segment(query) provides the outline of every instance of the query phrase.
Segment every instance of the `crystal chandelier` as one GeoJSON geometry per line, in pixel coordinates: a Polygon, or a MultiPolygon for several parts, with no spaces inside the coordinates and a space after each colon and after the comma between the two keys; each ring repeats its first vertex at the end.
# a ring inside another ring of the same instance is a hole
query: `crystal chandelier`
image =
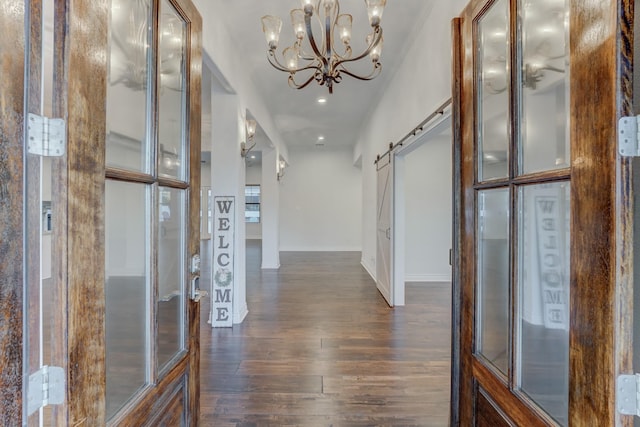
{"type": "Polygon", "coordinates": [[[341,82],[343,74],[362,80],[371,80],[379,74],[382,66],[379,61],[383,43],[381,20],[386,0],[365,0],[372,32],[366,37],[367,48],[361,54],[354,56],[351,47],[352,16],[348,14],[340,14],[340,5],[338,0],[302,0],[302,9],[293,9],[290,13],[292,25],[296,40],[292,46],[285,48],[282,52],[283,63],[279,60],[276,54],[282,23],[280,18],[269,15],[262,17],[262,24],[268,47],[268,59],[271,65],[281,71],[289,73],[289,85],[294,88],[302,89],[314,80],[321,85],[326,85],[333,94],[333,84],[341,82]],[[367,75],[358,75],[346,68],[347,64],[364,58],[369,55],[373,65],[371,72],[367,75]],[[314,37],[311,18],[315,15],[320,23],[321,30],[319,40],[314,37]],[[301,83],[295,82],[296,73],[311,71],[311,76],[301,83]],[[336,32],[342,45],[340,50],[336,49],[336,32]],[[316,40],[322,41],[319,45],[316,40]],[[307,51],[310,46],[311,51],[307,51]],[[300,61],[304,62],[301,66],[300,61]]]}

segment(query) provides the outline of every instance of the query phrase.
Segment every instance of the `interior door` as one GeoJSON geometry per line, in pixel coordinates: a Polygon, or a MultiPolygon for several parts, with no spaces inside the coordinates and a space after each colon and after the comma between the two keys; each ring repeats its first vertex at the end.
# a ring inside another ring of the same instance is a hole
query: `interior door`
{"type": "Polygon", "coordinates": [[[200,76],[201,64],[200,41],[201,24],[199,15],[189,0],[110,0],[110,49],[106,113],[105,249],[106,419],[110,425],[197,425],[199,393],[199,297],[200,179],[200,76]]]}
{"type": "Polygon", "coordinates": [[[620,420],[613,401],[615,375],[629,363],[623,342],[628,325],[627,306],[617,297],[628,292],[630,243],[623,237],[629,233],[629,184],[625,184],[629,162],[616,155],[616,119],[629,108],[630,44],[621,42],[628,37],[632,13],[626,1],[581,2],[560,0],[472,0],[456,22],[454,68],[457,159],[461,162],[456,172],[455,277],[460,287],[459,326],[459,364],[453,382],[459,384],[458,405],[460,425],[492,426],[497,425],[614,425],[620,420]]]}
{"type": "Polygon", "coordinates": [[[393,298],[391,264],[392,257],[391,250],[392,228],[391,230],[392,204],[392,179],[393,173],[392,154],[391,152],[381,157],[376,161],[377,179],[377,231],[376,244],[377,248],[376,267],[376,284],[378,289],[390,306],[394,305],[393,298]]]}

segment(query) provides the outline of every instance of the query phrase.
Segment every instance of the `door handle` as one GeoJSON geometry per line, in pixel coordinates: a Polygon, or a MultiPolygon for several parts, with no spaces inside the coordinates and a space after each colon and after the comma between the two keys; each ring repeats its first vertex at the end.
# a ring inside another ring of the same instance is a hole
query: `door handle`
{"type": "Polygon", "coordinates": [[[204,290],[200,289],[199,283],[200,277],[198,274],[191,279],[191,289],[190,296],[192,301],[196,302],[200,302],[201,298],[206,297],[208,296],[208,292],[204,290]]]}

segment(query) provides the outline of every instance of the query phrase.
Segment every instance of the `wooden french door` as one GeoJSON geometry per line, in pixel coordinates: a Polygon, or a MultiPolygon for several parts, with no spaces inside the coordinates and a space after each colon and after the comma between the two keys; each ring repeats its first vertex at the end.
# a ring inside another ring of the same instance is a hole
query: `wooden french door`
{"type": "Polygon", "coordinates": [[[462,426],[593,426],[618,425],[621,419],[615,408],[615,375],[629,368],[626,334],[629,328],[628,303],[622,296],[629,292],[630,266],[630,204],[628,178],[629,162],[616,154],[616,120],[629,110],[631,49],[629,41],[633,2],[548,0],[472,0],[454,24],[454,94],[456,172],[455,277],[459,298],[459,328],[454,336],[459,350],[454,376],[454,421],[462,426]]]}
{"type": "Polygon", "coordinates": [[[133,2],[113,0],[6,0],[0,8],[0,23],[8,35],[0,40],[0,224],[2,260],[0,264],[0,349],[0,425],[197,425],[199,408],[199,304],[197,255],[199,250],[201,17],[189,0],[142,0],[133,2]],[[31,114],[64,119],[65,128],[43,126],[32,121],[31,114]],[[49,406],[38,410],[37,401],[43,397],[42,378],[50,378],[49,406]],[[37,139],[37,128],[53,130],[50,138],[37,139]],[[112,100],[120,102],[114,117],[112,100]],[[61,370],[62,379],[50,375],[61,370]]]}
{"type": "Polygon", "coordinates": [[[109,425],[197,425],[199,410],[199,337],[200,138],[201,18],[190,0],[109,0],[109,68],[107,84],[106,124],[105,242],[106,418],[109,425]]]}

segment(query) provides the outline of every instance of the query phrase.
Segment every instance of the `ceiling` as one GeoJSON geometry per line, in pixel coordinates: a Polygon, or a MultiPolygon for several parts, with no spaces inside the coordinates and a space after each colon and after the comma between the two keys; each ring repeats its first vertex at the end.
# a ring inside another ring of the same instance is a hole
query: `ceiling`
{"type": "MultiPolygon", "coordinates": [[[[294,38],[289,16],[289,10],[300,7],[300,0],[214,0],[218,11],[224,14],[228,31],[238,53],[250,72],[250,76],[265,104],[273,112],[273,119],[282,138],[289,149],[320,149],[316,144],[324,144],[324,148],[351,148],[356,144],[358,132],[392,78],[396,67],[402,60],[413,39],[412,35],[424,22],[435,0],[390,0],[385,9],[382,21],[384,44],[381,59],[382,73],[373,81],[362,81],[346,76],[334,88],[334,94],[329,94],[328,89],[313,82],[304,89],[298,90],[289,87],[287,81],[288,74],[272,68],[267,61],[267,48],[261,25],[261,16],[266,15],[278,15],[283,22],[278,52],[281,56],[282,49],[293,44],[294,38]],[[325,97],[327,101],[324,105],[317,102],[318,97],[325,97]],[[317,139],[324,136],[322,142],[317,139]]],[[[350,13],[353,17],[352,46],[355,56],[365,49],[364,39],[370,31],[365,3],[361,0],[340,0],[341,13],[350,13]]],[[[352,69],[366,75],[370,72],[371,61],[367,57],[352,69]]],[[[257,141],[263,135],[258,128],[257,141]]]]}

